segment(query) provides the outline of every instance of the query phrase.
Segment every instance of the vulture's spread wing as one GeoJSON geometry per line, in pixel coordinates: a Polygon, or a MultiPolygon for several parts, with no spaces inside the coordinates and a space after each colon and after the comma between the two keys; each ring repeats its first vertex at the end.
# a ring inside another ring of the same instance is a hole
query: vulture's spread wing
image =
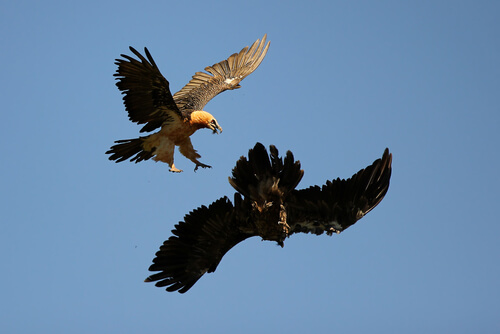
{"type": "Polygon", "coordinates": [[[146,47],[145,52],[147,59],[131,46],[130,49],[139,60],[124,54],[120,55],[125,59],[116,59],[115,63],[119,67],[114,75],[117,80],[116,84],[120,91],[124,94],[123,99],[130,120],[139,124],[146,124],[140,131],[145,132],[151,131],[162,126],[163,123],[181,119],[181,114],[173,98],[169,88],[169,83],[160,72],[146,47]]]}
{"type": "Polygon", "coordinates": [[[257,40],[251,47],[245,47],[238,53],[233,54],[226,60],[205,68],[210,74],[203,72],[197,72],[188,83],[179,91],[174,95],[174,99],[179,108],[183,111],[203,110],[204,106],[214,97],[225,90],[230,90],[240,88],[239,83],[247,76],[257,69],[264,58],[268,50],[270,42],[266,43],[266,34],[261,41],[257,40]]]}
{"type": "Polygon", "coordinates": [[[166,291],[178,291],[182,293],[187,291],[207,272],[214,272],[225,253],[238,243],[255,234],[240,231],[240,215],[226,196],[212,203],[209,207],[203,206],[186,215],[183,222],[179,222],[172,231],[174,235],[164,242],[157,252],[149,271],[161,271],[148,277],[145,282],[158,281],[155,286],[162,287],[167,286],[166,291]]]}
{"type": "Polygon", "coordinates": [[[321,187],[315,186],[300,190],[293,191],[288,202],[289,223],[292,233],[301,232],[320,234],[324,232],[328,234],[339,233],[355,223],[379,204],[388,191],[391,173],[392,154],[386,149],[381,159],[377,159],[373,164],[361,170],[346,180],[338,178],[328,182],[321,187]]]}

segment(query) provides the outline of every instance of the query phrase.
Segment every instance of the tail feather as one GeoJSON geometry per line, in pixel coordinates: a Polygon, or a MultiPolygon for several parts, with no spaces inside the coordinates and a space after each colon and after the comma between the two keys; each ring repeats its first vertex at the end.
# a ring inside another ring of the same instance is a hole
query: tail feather
{"type": "Polygon", "coordinates": [[[263,200],[272,193],[276,183],[281,193],[285,196],[296,187],[302,178],[304,172],[300,168],[300,161],[295,161],[292,153],[288,151],[284,160],[279,156],[279,152],[274,145],[270,145],[270,155],[262,143],[257,143],[254,148],[249,150],[248,159],[245,156],[240,158],[232,172],[232,177],[229,177],[229,182],[239,193],[248,198],[258,201],[263,200]]]}
{"type": "Polygon", "coordinates": [[[141,161],[150,159],[154,154],[155,149],[148,151],[144,150],[143,144],[146,137],[139,137],[141,138],[129,139],[115,141],[116,145],[112,146],[105,154],[110,154],[109,160],[113,160],[118,163],[129,159],[133,162],[135,161],[136,163],[141,161]]]}

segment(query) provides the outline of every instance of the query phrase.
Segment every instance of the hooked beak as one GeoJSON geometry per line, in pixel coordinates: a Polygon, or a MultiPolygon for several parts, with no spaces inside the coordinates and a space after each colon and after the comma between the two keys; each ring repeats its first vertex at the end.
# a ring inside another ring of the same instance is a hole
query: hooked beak
{"type": "Polygon", "coordinates": [[[213,134],[222,133],[222,129],[217,123],[211,126],[211,130],[213,131],[213,134]]]}

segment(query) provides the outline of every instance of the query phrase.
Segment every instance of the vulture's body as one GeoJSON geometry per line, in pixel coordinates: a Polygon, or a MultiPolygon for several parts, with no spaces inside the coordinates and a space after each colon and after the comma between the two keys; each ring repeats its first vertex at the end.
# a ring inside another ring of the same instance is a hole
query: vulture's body
{"type": "Polygon", "coordinates": [[[250,47],[245,47],[238,53],[233,54],[227,59],[204,69],[211,74],[203,72],[197,72],[183,88],[172,96],[168,82],[159,70],[149,51],[145,48],[146,58],[133,48],[129,48],[138,59],[122,54],[123,59],[115,60],[118,67],[115,75],[118,80],[116,84],[120,91],[124,94],[123,99],[130,120],[139,124],[146,124],[142,127],[141,132],[150,132],[160,128],[158,132],[145,136],[133,139],[119,140],[105,153],[110,154],[109,159],[119,162],[129,159],[136,162],[151,159],[168,163],[172,172],[182,172],[174,166],[174,150],[177,145],[181,153],[198,167],[211,167],[198,161],[200,156],[193,147],[190,136],[199,129],[206,128],[216,133],[223,131],[214,116],[202,109],[214,97],[223,91],[236,89],[242,87],[238,84],[259,66],[266,54],[269,47],[265,34],[262,41],[258,40],[250,47]]]}
{"type": "Polygon", "coordinates": [[[176,225],[173,234],[160,248],[149,270],[160,272],[147,277],[146,282],[157,281],[156,285],[171,291],[187,292],[204,273],[214,271],[226,252],[234,246],[249,237],[258,236],[265,240],[275,241],[282,246],[285,239],[294,233],[332,234],[341,232],[355,223],[379,204],[386,194],[390,181],[392,156],[386,148],[381,159],[377,159],[373,164],[361,170],[346,180],[337,178],[320,187],[314,186],[300,190],[295,189],[303,175],[299,161],[295,161],[292,153],[288,151],[284,159],[278,157],[278,151],[274,146],[270,146],[270,156],[262,144],[258,143],[249,152],[248,158],[240,157],[228,182],[237,190],[233,203],[226,197],[221,198],[207,207],[203,206],[186,215],[183,221],[176,225]]]}

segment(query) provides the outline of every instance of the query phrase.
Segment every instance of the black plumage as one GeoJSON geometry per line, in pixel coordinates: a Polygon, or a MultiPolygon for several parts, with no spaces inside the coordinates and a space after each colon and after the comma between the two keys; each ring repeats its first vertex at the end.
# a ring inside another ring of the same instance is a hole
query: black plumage
{"type": "Polygon", "coordinates": [[[314,186],[300,190],[295,190],[303,175],[299,161],[295,161],[292,153],[288,151],[284,159],[280,158],[276,147],[271,145],[269,155],[264,146],[258,142],[253,149],[249,150],[248,158],[242,157],[238,160],[228,181],[238,191],[234,195],[234,204],[226,197],[217,200],[208,207],[203,206],[186,215],[183,221],[176,225],[173,234],[160,248],[149,270],[160,272],[147,277],[146,282],[157,281],[156,286],[166,287],[167,291],[177,291],[183,293],[189,290],[204,273],[214,271],[226,252],[234,246],[249,237],[258,236],[265,240],[275,241],[283,247],[285,239],[294,233],[332,234],[341,232],[356,222],[378,205],[388,191],[391,174],[392,155],[386,148],[381,159],[376,160],[369,166],[359,171],[348,179],[334,179],[321,186],[314,186]]]}

